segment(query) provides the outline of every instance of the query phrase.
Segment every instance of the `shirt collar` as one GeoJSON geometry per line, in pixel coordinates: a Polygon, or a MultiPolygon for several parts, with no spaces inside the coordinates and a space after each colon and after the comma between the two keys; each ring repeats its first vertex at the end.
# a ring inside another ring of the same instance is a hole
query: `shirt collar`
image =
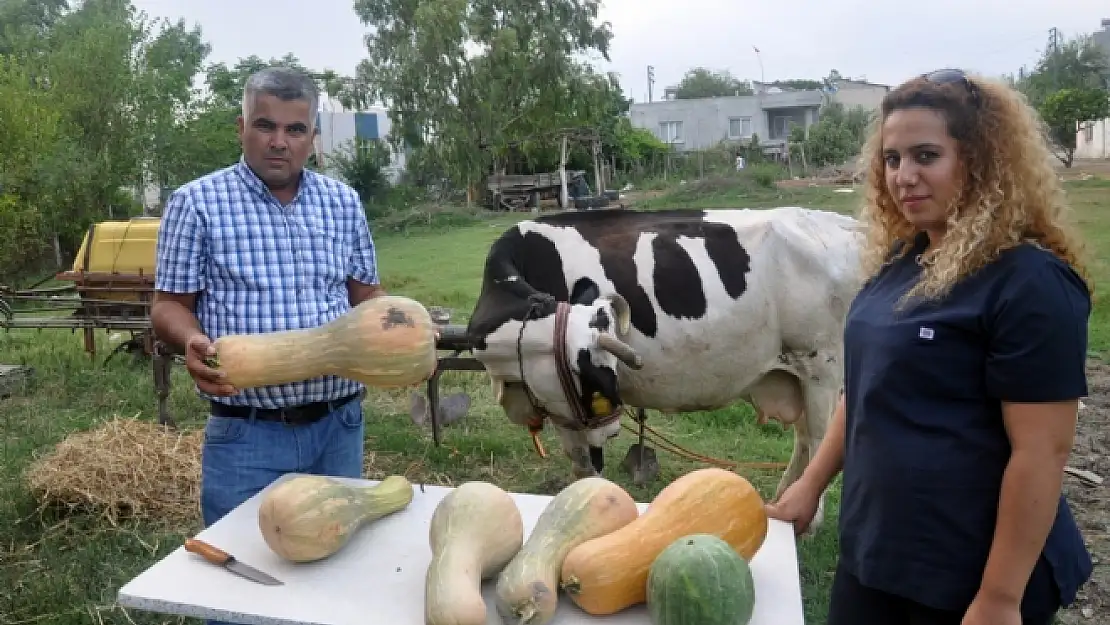
{"type": "Polygon", "coordinates": [[[929,244],[929,237],[928,233],[921,231],[914,236],[912,243],[911,253],[916,254],[921,254],[926,250],[929,244]]]}
{"type": "MultiPolygon", "coordinates": [[[[239,161],[235,164],[235,169],[240,178],[250,191],[254,193],[261,198],[267,200],[276,199],[265,184],[250,167],[245,160],[245,155],[241,155],[239,161]]],[[[297,192],[290,203],[296,202],[305,190],[306,185],[311,184],[311,178],[308,174],[308,169],[302,169],[297,192]]]]}

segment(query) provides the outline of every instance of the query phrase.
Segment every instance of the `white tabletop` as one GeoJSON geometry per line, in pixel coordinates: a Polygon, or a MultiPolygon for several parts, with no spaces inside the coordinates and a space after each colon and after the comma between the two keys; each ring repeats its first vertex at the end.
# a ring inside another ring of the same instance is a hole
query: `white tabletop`
{"type": "MultiPolygon", "coordinates": [[[[197,537],[227,551],[240,560],[285,582],[282,586],[268,586],[255,583],[209,563],[179,547],[124,586],[117,595],[120,605],[141,610],[252,625],[423,625],[424,578],[431,558],[428,535],[432,513],[450,488],[417,485],[410,507],[364,526],[337,554],[318,562],[297,564],[284,561],[267,547],[258,528],[257,513],[262,493],[253,497],[197,537]]],[[[795,539],[791,525],[772,520],[766,540],[751,562],[756,591],[756,604],[750,625],[803,625],[804,621],[795,539]]],[[[650,625],[644,604],[606,617],[589,616],[563,595],[552,625],[587,625],[594,622],[616,625],[650,625]]],[[[527,537],[551,496],[511,493],[519,508],[527,537]]],[[[493,580],[485,584],[489,625],[499,625],[493,602],[493,580]]],[[[349,484],[372,485],[374,481],[341,479],[349,484]]]]}

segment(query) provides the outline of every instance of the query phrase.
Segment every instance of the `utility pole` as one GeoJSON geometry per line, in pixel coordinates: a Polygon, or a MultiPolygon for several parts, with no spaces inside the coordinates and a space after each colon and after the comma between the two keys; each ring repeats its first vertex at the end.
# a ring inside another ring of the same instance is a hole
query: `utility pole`
{"type": "Polygon", "coordinates": [[[651,103],[653,100],[653,85],[655,81],[654,76],[654,67],[648,64],[647,69],[648,102],[651,103]]]}
{"type": "Polygon", "coordinates": [[[1059,60],[1058,56],[1059,50],[1059,31],[1057,27],[1052,27],[1049,32],[1050,34],[1048,60],[1049,58],[1048,68],[1052,73],[1052,83],[1054,89],[1059,89],[1059,60]]]}

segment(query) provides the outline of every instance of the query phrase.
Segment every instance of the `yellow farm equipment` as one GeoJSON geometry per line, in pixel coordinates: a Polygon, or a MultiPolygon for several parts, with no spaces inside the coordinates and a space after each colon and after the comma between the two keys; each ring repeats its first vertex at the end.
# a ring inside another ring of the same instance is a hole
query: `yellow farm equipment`
{"type": "Polygon", "coordinates": [[[120,343],[105,360],[122,351],[139,351],[154,358],[154,381],[159,400],[159,421],[172,424],[164,400],[168,396],[170,356],[156,341],[151,327],[150,312],[153,297],[155,254],[160,219],[141,217],[125,221],[106,221],[90,226],[69,270],[54,274],[53,279],[58,284],[21,290],[0,286],[0,327],[12,328],[81,330],[83,334],[85,351],[93,358],[96,354],[95,332],[101,329],[110,333],[130,333],[130,339],[120,343]]]}

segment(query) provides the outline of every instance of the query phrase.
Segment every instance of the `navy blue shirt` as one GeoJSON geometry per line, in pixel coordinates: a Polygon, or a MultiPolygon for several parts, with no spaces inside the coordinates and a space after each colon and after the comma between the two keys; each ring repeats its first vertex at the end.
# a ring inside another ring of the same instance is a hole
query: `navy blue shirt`
{"type": "MultiPolygon", "coordinates": [[[[845,334],[845,367],[846,435],[840,527],[841,562],[865,585],[942,610],[964,611],[977,593],[993,539],[1003,475],[1011,452],[1000,402],[1043,402],[1073,399],[1087,395],[1085,365],[1090,298],[1082,278],[1050,252],[1028,243],[1003,252],[998,259],[958,284],[944,300],[894,310],[897,302],[918,279],[922,270],[915,258],[928,244],[922,233],[909,253],[891,263],[864,285],[849,309],[845,334]]],[[[1092,571],[1092,562],[1067,503],[1061,495],[1057,516],[1027,589],[1022,611],[1027,615],[1045,614],[1071,602],[1092,571]]]]}

